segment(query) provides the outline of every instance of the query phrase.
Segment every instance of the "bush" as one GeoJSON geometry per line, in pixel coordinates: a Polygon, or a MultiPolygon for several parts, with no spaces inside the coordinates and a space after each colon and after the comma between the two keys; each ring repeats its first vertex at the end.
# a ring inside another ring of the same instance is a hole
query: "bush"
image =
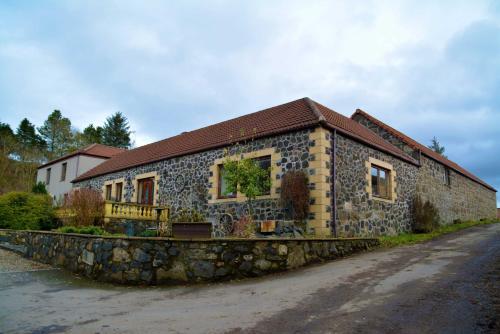
{"type": "Polygon", "coordinates": [[[172,222],[204,222],[205,218],[203,214],[193,209],[180,209],[175,215],[172,219],[172,222]]]}
{"type": "Polygon", "coordinates": [[[437,209],[431,202],[427,201],[423,202],[420,196],[416,196],[414,200],[413,206],[414,222],[413,229],[415,233],[429,233],[435,230],[439,225],[440,216],[437,209]]]}
{"type": "Polygon", "coordinates": [[[77,226],[82,226],[101,225],[104,215],[104,201],[102,198],[101,193],[92,189],[84,188],[82,189],[75,189],[70,192],[64,205],[64,209],[68,210],[74,214],[71,219],[71,224],[77,226]]]}
{"type": "Polygon", "coordinates": [[[244,215],[246,216],[242,216],[239,220],[235,222],[233,231],[233,235],[237,237],[246,238],[256,237],[255,236],[255,224],[250,216],[244,215]]]}
{"type": "Polygon", "coordinates": [[[48,194],[45,184],[43,182],[39,182],[32,186],[32,192],[35,194],[48,194]]]}
{"type": "Polygon", "coordinates": [[[79,227],[73,226],[64,226],[60,228],[56,231],[63,233],[75,233],[80,234],[99,235],[107,235],[108,233],[102,229],[98,227],[94,226],[79,227]]]}
{"type": "Polygon", "coordinates": [[[157,231],[155,230],[145,230],[138,235],[138,236],[143,237],[157,237],[157,231]]]}
{"type": "Polygon", "coordinates": [[[307,218],[309,210],[309,194],[308,179],[306,175],[303,171],[290,171],[285,173],[282,179],[281,186],[280,200],[283,207],[287,209],[291,216],[291,218],[297,221],[302,221],[307,218]]]}
{"type": "Polygon", "coordinates": [[[1,196],[0,197],[0,228],[16,229],[19,230],[23,229],[40,230],[40,229],[49,230],[55,227],[54,213],[50,196],[46,195],[41,195],[24,192],[10,192],[1,196]]]}

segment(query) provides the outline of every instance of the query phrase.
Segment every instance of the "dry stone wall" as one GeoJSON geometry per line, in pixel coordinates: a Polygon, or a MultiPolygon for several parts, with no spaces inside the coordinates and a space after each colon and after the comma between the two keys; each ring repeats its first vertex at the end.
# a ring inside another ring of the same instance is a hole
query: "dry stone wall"
{"type": "Polygon", "coordinates": [[[9,242],[24,245],[26,249],[25,257],[67,269],[71,271],[97,280],[129,284],[151,284],[219,281],[237,278],[262,276],[271,273],[297,268],[311,263],[334,259],[343,256],[377,247],[380,242],[376,239],[301,239],[297,240],[281,239],[247,240],[243,239],[175,240],[160,238],[126,238],[102,237],[34,231],[4,231],[9,242]]]}

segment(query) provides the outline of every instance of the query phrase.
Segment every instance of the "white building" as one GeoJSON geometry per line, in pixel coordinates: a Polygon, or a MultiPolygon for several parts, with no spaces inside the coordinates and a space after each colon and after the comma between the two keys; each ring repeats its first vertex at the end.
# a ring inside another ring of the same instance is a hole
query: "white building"
{"type": "Polygon", "coordinates": [[[47,190],[56,202],[61,202],[66,194],[72,189],[72,180],[95,167],[113,156],[122,153],[124,149],[98,144],[94,144],[51,161],[38,167],[37,174],[37,182],[43,182],[46,186],[47,190]]]}

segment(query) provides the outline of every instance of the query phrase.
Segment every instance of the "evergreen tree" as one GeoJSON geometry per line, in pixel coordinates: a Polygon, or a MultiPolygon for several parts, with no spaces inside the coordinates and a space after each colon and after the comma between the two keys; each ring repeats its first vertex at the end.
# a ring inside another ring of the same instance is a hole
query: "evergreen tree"
{"type": "Polygon", "coordinates": [[[69,152],[73,147],[73,135],[71,127],[71,121],[67,118],[62,116],[61,112],[58,110],[54,110],[49,116],[42,126],[38,130],[43,138],[46,142],[48,151],[47,158],[50,160],[57,158],[69,152]]]}
{"type": "Polygon", "coordinates": [[[91,124],[84,129],[82,134],[83,140],[86,144],[101,143],[102,143],[103,132],[103,128],[99,126],[95,127],[93,126],[95,125],[91,124]]]}
{"type": "Polygon", "coordinates": [[[16,150],[19,157],[21,161],[30,162],[39,161],[43,159],[43,152],[45,148],[46,144],[44,140],[36,133],[35,126],[25,117],[20,123],[16,131],[15,138],[16,138],[17,146],[16,150]]]}
{"type": "Polygon", "coordinates": [[[40,135],[36,134],[35,126],[25,117],[21,122],[19,126],[16,131],[16,137],[17,141],[22,147],[27,149],[44,147],[44,142],[40,135]]]}
{"type": "Polygon", "coordinates": [[[431,141],[431,145],[427,146],[435,152],[445,157],[447,157],[444,155],[445,149],[445,147],[440,145],[440,144],[435,135],[431,141]]]}
{"type": "Polygon", "coordinates": [[[111,116],[107,118],[104,126],[102,130],[102,143],[106,145],[123,148],[129,148],[131,144],[129,126],[127,118],[120,112],[117,112],[111,116]]]}
{"type": "Polygon", "coordinates": [[[11,128],[9,124],[4,123],[0,122],[0,154],[4,156],[7,156],[14,152],[15,148],[16,140],[14,133],[11,128]]]}

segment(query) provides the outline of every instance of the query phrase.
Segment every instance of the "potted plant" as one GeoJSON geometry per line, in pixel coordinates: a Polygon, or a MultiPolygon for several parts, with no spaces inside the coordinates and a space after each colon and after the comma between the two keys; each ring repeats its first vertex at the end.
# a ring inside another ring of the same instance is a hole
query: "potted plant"
{"type": "Polygon", "coordinates": [[[211,238],[212,232],[212,225],[210,222],[206,222],[203,215],[199,212],[195,210],[191,209],[180,209],[177,213],[172,220],[172,234],[174,238],[186,239],[190,239],[211,238]]]}

